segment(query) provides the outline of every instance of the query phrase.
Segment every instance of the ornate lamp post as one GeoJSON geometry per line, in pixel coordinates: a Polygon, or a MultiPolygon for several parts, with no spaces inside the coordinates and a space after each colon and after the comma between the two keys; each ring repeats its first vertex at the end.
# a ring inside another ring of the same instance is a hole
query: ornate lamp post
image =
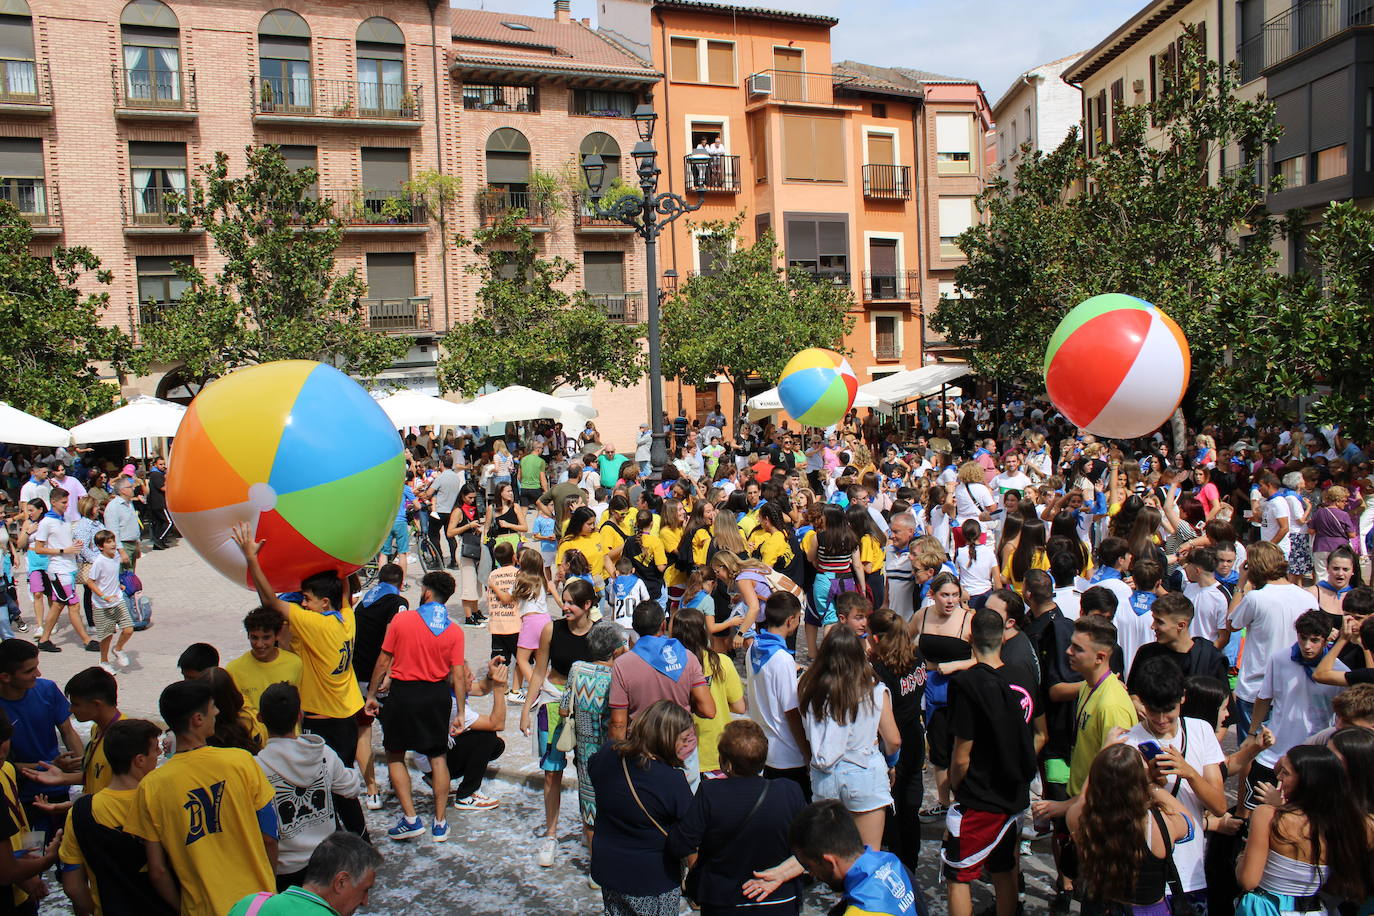
{"type": "Polygon", "coordinates": [[[657,117],[651,106],[643,104],[638,106],[633,116],[640,140],[632,151],[643,198],[624,197],[607,207],[602,208],[598,196],[605,178],[605,162],[595,153],[584,156],[581,166],[596,217],[616,219],[632,227],[645,241],[646,253],[651,430],[653,437],[651,459],[654,476],[659,475],[667,460],[665,432],[662,426],[663,400],[660,360],[660,309],[656,257],[656,242],[663,229],[684,214],[699,209],[705,201],[705,179],[710,163],[710,154],[697,151],[687,156],[690,186],[697,190],[697,201],[690,204],[680,195],[666,191],[658,194],[658,177],[661,173],[656,161],[658,154],[651,142],[657,117]]]}

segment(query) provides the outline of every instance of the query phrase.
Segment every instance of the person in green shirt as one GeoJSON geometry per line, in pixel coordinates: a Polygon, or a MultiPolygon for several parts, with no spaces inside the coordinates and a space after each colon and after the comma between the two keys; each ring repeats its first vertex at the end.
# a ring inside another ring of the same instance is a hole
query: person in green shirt
{"type": "Polygon", "coordinates": [[[546,490],[548,483],[546,470],[547,462],[532,448],[527,454],[520,458],[518,480],[521,503],[527,507],[534,505],[536,499],[546,490]]]}
{"type": "Polygon", "coordinates": [[[376,869],[382,864],[382,858],[375,848],[357,835],[346,831],[336,831],[322,842],[311,855],[304,873],[303,886],[293,886],[278,894],[263,892],[252,894],[237,902],[227,916],[351,916],[368,902],[368,895],[376,880],[376,869]]]}

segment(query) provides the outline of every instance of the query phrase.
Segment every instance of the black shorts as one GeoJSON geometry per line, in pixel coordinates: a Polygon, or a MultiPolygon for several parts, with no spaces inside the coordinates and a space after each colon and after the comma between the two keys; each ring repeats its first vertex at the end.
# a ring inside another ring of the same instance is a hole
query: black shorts
{"type": "Polygon", "coordinates": [[[491,658],[501,657],[509,664],[516,654],[519,633],[513,634],[491,634],[491,658]]]}
{"type": "Polygon", "coordinates": [[[938,769],[946,769],[950,766],[954,736],[949,722],[950,716],[948,706],[940,706],[931,712],[926,728],[926,733],[928,748],[928,761],[931,766],[938,769]]]}
{"type": "Polygon", "coordinates": [[[383,747],[389,753],[402,753],[412,751],[431,757],[441,756],[447,752],[452,698],[448,680],[432,682],[392,680],[386,703],[381,708],[379,718],[383,732],[383,747]]]}

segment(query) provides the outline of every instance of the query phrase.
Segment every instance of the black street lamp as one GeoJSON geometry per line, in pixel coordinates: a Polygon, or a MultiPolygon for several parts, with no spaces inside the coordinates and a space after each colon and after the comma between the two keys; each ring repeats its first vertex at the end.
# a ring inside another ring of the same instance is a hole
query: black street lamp
{"type": "Polygon", "coordinates": [[[657,117],[651,105],[641,104],[636,109],[633,116],[640,139],[631,154],[635,161],[642,197],[625,196],[603,209],[599,195],[605,176],[605,162],[594,152],[583,158],[581,166],[595,217],[618,220],[632,227],[645,241],[646,251],[651,430],[652,434],[651,462],[654,475],[660,475],[667,460],[665,433],[662,427],[663,399],[660,360],[660,303],[656,259],[656,242],[663,229],[684,214],[699,209],[705,202],[705,182],[699,179],[710,165],[710,155],[702,150],[686,156],[691,186],[697,191],[697,202],[689,203],[680,195],[666,191],[658,194],[658,177],[661,173],[656,161],[658,155],[651,142],[657,117]]]}

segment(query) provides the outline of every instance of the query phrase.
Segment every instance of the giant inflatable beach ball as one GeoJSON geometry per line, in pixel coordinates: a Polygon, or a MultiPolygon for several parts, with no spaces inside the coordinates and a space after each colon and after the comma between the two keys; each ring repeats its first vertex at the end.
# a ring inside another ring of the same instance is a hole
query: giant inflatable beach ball
{"type": "Polygon", "coordinates": [[[1052,336],[1043,365],[1049,399],[1071,422],[1090,433],[1109,438],[1133,438],[1151,433],[1166,422],[1180,402],[1189,381],[1191,363],[1189,346],[1178,324],[1149,302],[1124,294],[1100,294],[1080,303],[1063,318],[1052,336]]]}
{"type": "Polygon", "coordinates": [[[841,421],[852,405],[858,388],[858,380],[849,362],[837,353],[823,348],[808,348],[795,355],[784,368],[778,383],[778,393],[783,409],[803,426],[828,427],[841,421]]]}
{"type": "Polygon", "coordinates": [[[251,587],[242,553],[231,538],[232,526],[247,521],[262,544],[259,558],[275,591],[297,591],[302,579],[329,569],[348,576],[375,555],[396,518],[405,475],[402,441],[384,412],[360,385],[340,371],[320,363],[302,360],[273,362],[240,369],[206,386],[193,400],[182,421],[168,462],[167,504],[177,528],[200,555],[229,579],[251,587]]]}

